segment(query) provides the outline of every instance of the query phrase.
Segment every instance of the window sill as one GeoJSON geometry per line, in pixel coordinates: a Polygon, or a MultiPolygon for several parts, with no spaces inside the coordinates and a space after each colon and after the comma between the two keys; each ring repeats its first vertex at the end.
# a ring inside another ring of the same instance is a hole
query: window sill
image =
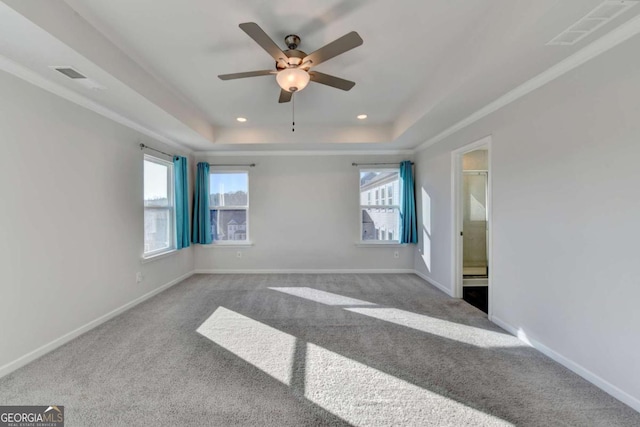
{"type": "Polygon", "coordinates": [[[370,242],[372,243],[366,242],[357,242],[354,244],[358,247],[403,247],[407,245],[408,244],[402,244],[398,242],[375,242],[377,243],[370,242]]]}
{"type": "Polygon", "coordinates": [[[217,242],[205,245],[200,245],[200,247],[209,249],[220,248],[230,248],[247,247],[251,247],[255,244],[251,241],[243,241],[239,242],[229,241],[225,241],[223,242],[217,242]]]}
{"type": "Polygon", "coordinates": [[[143,264],[149,263],[175,254],[179,251],[177,249],[174,249],[154,255],[146,257],[143,256],[140,262],[143,264]]]}

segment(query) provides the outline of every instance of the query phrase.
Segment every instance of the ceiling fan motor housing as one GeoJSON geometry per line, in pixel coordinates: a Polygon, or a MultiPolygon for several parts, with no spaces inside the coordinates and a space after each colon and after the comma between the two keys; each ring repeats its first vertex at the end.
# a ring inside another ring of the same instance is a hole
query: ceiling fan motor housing
{"type": "MultiPolygon", "coordinates": [[[[301,63],[304,58],[308,56],[305,52],[295,49],[292,49],[284,51],[287,57],[286,60],[290,66],[297,66],[301,63]]],[[[276,63],[276,69],[281,70],[287,68],[281,60],[276,63]]],[[[310,66],[305,66],[304,69],[310,68],[310,66]]]]}

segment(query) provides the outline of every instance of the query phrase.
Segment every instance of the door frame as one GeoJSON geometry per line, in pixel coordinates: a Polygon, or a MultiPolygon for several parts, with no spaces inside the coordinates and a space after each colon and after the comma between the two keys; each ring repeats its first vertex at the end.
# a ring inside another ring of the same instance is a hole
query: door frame
{"type": "Polygon", "coordinates": [[[491,321],[493,309],[493,293],[492,278],[493,274],[492,225],[492,136],[490,135],[474,142],[452,151],[451,156],[452,168],[452,196],[451,200],[452,228],[452,278],[454,298],[462,298],[463,294],[463,239],[460,233],[463,229],[463,214],[462,187],[463,179],[463,155],[469,152],[484,148],[488,150],[487,199],[487,230],[488,284],[488,302],[489,306],[488,317],[491,321]]]}

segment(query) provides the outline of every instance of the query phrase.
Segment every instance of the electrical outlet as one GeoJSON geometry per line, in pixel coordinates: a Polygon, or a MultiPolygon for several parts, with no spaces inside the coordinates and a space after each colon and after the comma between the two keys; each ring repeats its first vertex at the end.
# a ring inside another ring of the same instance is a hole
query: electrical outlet
{"type": "Polygon", "coordinates": [[[141,272],[137,272],[136,275],[136,283],[138,283],[138,284],[142,282],[144,278],[141,272]]]}
{"type": "Polygon", "coordinates": [[[242,253],[241,251],[237,251],[236,256],[238,257],[236,258],[240,258],[242,257],[242,253]]]}
{"type": "Polygon", "coordinates": [[[399,251],[395,250],[397,251],[394,251],[394,258],[399,258],[399,251]]]}

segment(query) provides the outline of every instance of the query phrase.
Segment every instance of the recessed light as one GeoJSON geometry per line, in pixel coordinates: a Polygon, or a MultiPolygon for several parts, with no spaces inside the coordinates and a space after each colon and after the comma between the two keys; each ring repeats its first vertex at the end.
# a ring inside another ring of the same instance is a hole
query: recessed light
{"type": "Polygon", "coordinates": [[[362,120],[366,119],[368,116],[365,114],[361,114],[357,116],[357,119],[362,120]]]}
{"type": "Polygon", "coordinates": [[[239,122],[243,123],[247,121],[247,119],[243,117],[238,117],[235,119],[239,122]]]}

